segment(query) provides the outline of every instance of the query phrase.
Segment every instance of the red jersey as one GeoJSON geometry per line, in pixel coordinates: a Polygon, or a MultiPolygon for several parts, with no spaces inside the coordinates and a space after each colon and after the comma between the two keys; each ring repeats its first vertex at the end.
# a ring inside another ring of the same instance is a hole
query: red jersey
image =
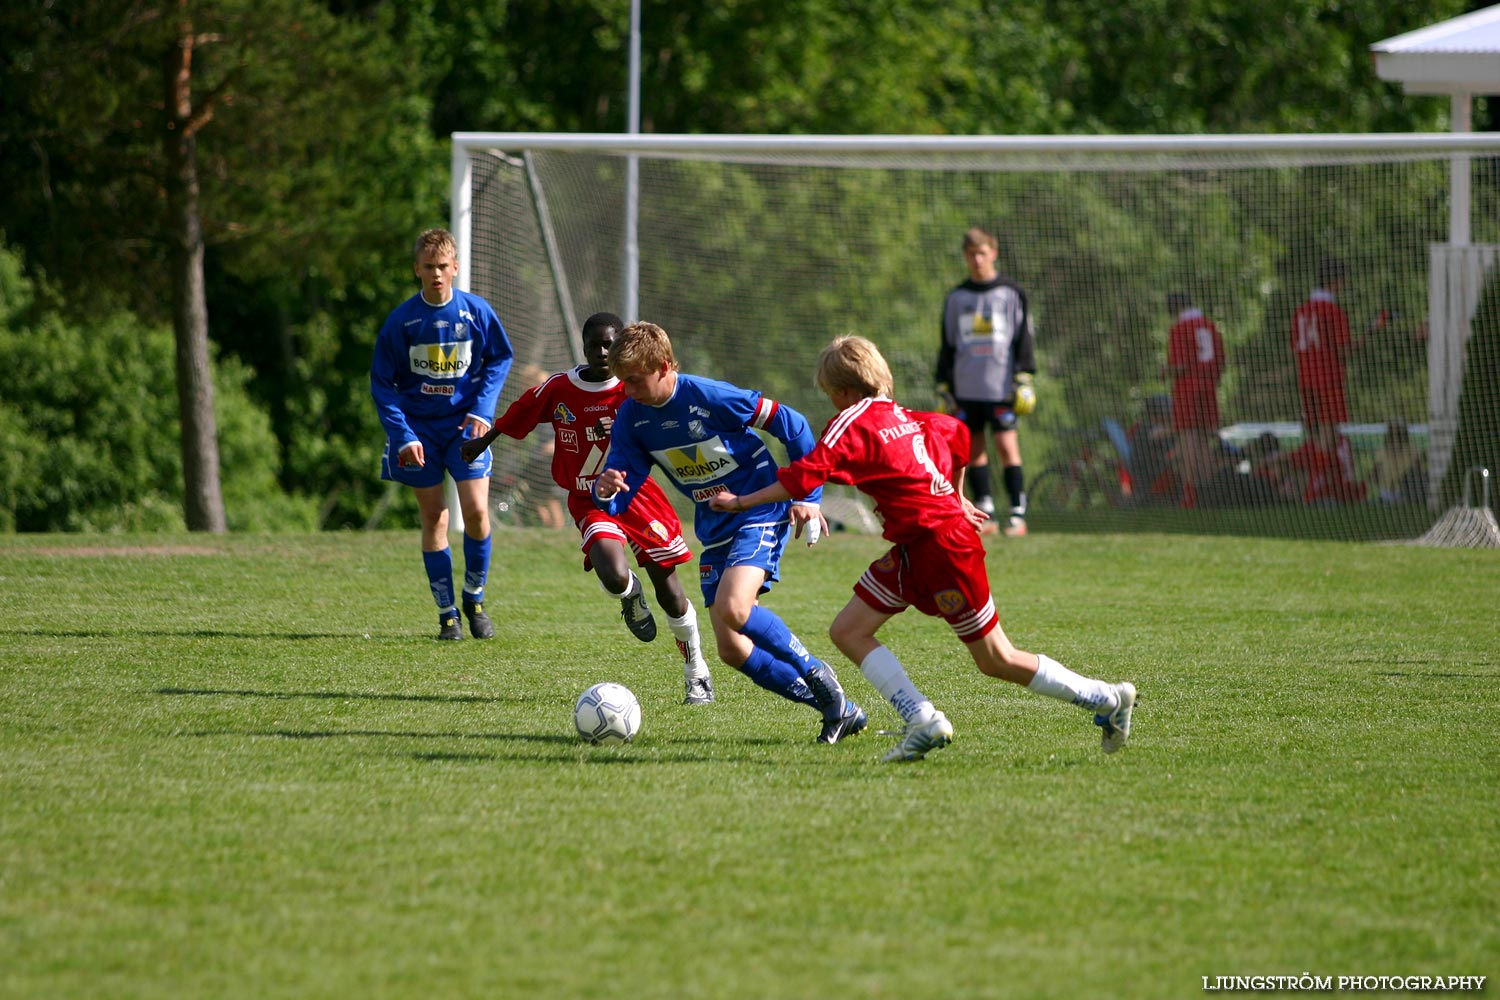
{"type": "Polygon", "coordinates": [[[1352,450],[1346,437],[1338,434],[1332,451],[1323,450],[1310,438],[1289,455],[1292,465],[1307,475],[1302,497],[1305,503],[1316,503],[1322,501],[1355,502],[1364,500],[1366,485],[1358,480],[1354,470],[1352,450]]]}
{"type": "Polygon", "coordinates": [[[556,436],[551,468],[554,481],[561,487],[573,493],[589,494],[597,477],[601,473],[610,438],[608,427],[599,425],[602,418],[613,420],[625,396],[621,383],[614,376],[603,382],[589,382],[581,379],[580,368],[554,374],[541,384],[527,390],[496,421],[499,432],[518,440],[523,439],[543,423],[550,423],[556,436]]]}
{"type": "Polygon", "coordinates": [[[952,480],[955,470],[968,464],[969,432],[961,421],[945,415],[908,411],[886,397],[866,397],[839,413],[827,424],[815,449],[777,473],[779,482],[794,496],[803,496],[827,481],[854,485],[874,500],[876,514],[882,520],[884,538],[901,545],[925,536],[940,527],[968,523],[952,480]]]}
{"type": "Polygon", "coordinates": [[[1168,367],[1182,373],[1175,376],[1175,381],[1215,386],[1221,378],[1225,365],[1224,349],[1221,335],[1214,324],[1197,309],[1184,311],[1168,334],[1168,367]]]}
{"type": "MultiPolygon", "coordinates": [[[[610,429],[600,421],[613,420],[625,395],[619,379],[613,377],[598,383],[581,379],[581,367],[555,374],[522,394],[495,423],[501,433],[522,440],[543,423],[550,423],[556,436],[551,468],[554,481],[568,492],[568,509],[580,531],[585,554],[600,537],[616,538],[629,544],[640,560],[670,567],[690,559],[692,554],[681,537],[681,523],[669,500],[653,479],[646,479],[631,506],[622,516],[612,517],[599,510],[592,497],[593,484],[601,472],[610,442],[610,429]]],[[[592,564],[586,557],[584,567],[589,570],[592,564]]]]}
{"type": "Polygon", "coordinates": [[[1316,389],[1335,387],[1342,391],[1344,380],[1344,359],[1349,349],[1351,338],[1347,316],[1336,303],[1331,293],[1320,288],[1314,290],[1309,299],[1297,308],[1293,318],[1290,343],[1297,362],[1299,386],[1316,389]]]}
{"type": "Polygon", "coordinates": [[[1223,373],[1225,362],[1222,338],[1215,325],[1196,309],[1189,309],[1182,313],[1168,334],[1168,366],[1173,375],[1173,428],[1217,428],[1220,421],[1217,400],[1217,384],[1223,373]]]}

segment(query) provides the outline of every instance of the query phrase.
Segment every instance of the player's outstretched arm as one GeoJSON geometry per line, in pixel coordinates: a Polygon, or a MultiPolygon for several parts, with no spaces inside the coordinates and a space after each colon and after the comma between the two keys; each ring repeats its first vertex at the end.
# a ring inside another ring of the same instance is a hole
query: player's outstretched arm
{"type": "Polygon", "coordinates": [[[465,462],[472,462],[487,449],[500,433],[498,425],[490,427],[478,436],[464,440],[461,446],[461,455],[465,462]]]}
{"type": "Polygon", "coordinates": [[[739,513],[764,504],[786,501],[792,499],[791,494],[777,481],[753,492],[742,496],[725,491],[715,494],[710,500],[710,505],[714,510],[725,513],[739,513]]]}

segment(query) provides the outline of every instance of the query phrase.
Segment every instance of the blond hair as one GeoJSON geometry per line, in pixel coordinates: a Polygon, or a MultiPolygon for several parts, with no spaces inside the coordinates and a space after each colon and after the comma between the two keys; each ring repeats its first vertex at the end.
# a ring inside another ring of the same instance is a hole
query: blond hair
{"type": "Polygon", "coordinates": [[[887,361],[873,342],[858,335],[838,336],[821,351],[817,362],[816,383],[823,392],[830,395],[839,390],[855,392],[862,397],[893,395],[893,377],[887,361]]]}
{"type": "Polygon", "coordinates": [[[675,372],[679,367],[669,338],[664,329],[650,322],[637,322],[628,325],[622,330],[608,352],[608,366],[612,374],[619,378],[658,371],[665,365],[675,372]]]}
{"type": "Polygon", "coordinates": [[[448,230],[441,228],[433,228],[425,231],[419,235],[414,246],[414,260],[420,260],[425,254],[430,252],[439,255],[451,255],[457,258],[457,251],[456,242],[453,236],[448,230]]]}

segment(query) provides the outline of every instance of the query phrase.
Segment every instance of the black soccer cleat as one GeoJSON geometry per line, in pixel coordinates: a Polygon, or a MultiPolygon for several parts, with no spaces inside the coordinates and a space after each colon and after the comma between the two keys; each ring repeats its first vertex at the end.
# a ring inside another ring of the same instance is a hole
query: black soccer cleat
{"type": "Polygon", "coordinates": [[[439,614],[440,631],[437,639],[455,641],[463,639],[462,627],[457,611],[446,611],[439,614]]]}
{"type": "Polygon", "coordinates": [[[484,611],[483,603],[464,599],[463,604],[463,612],[468,621],[471,634],[477,639],[491,639],[494,635],[494,627],[490,618],[484,611]]]}
{"type": "Polygon", "coordinates": [[[845,713],[838,719],[824,722],[817,741],[826,744],[833,744],[858,734],[866,728],[868,721],[865,711],[852,701],[846,701],[845,713]]]}
{"type": "Polygon", "coordinates": [[[832,667],[820,661],[815,661],[815,665],[808,669],[804,679],[826,723],[831,724],[839,723],[846,714],[846,696],[832,667]]]}
{"type": "Polygon", "coordinates": [[[621,599],[621,613],[625,623],[635,637],[644,642],[653,641],[657,634],[657,627],[653,616],[646,602],[638,582],[634,594],[621,599]]]}

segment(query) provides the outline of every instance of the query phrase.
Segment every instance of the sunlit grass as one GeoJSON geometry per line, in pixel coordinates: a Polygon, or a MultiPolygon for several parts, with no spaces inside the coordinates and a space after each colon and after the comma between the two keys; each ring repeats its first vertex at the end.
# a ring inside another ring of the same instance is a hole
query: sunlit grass
{"type": "MultiPolygon", "coordinates": [[[[1135,681],[1143,695],[1130,748],[1105,758],[1086,716],[979,675],[942,623],[908,614],[892,621],[885,638],[958,729],[954,745],[913,766],[880,764],[895,717],[853,667],[835,660],[848,689],[872,711],[872,733],[834,747],[815,746],[816,718],[717,666],[717,705],[681,707],[681,670],[670,642],[636,643],[581,564],[572,533],[501,532],[489,599],[497,640],[440,644],[412,534],[148,538],[0,537],[0,994],[9,997],[969,997],[1180,996],[1200,993],[1203,975],[1499,974],[1500,752],[1497,748],[1500,562],[1493,553],[1178,536],[1050,536],[991,541],[991,583],[1011,637],[1091,675],[1135,681]],[[604,678],[629,684],[645,709],[642,735],[624,749],[589,749],[570,734],[571,702],[587,685],[604,678]]],[[[834,656],[824,631],[879,542],[840,534],[811,551],[795,546],[768,601],[818,653],[834,656]]]]}

